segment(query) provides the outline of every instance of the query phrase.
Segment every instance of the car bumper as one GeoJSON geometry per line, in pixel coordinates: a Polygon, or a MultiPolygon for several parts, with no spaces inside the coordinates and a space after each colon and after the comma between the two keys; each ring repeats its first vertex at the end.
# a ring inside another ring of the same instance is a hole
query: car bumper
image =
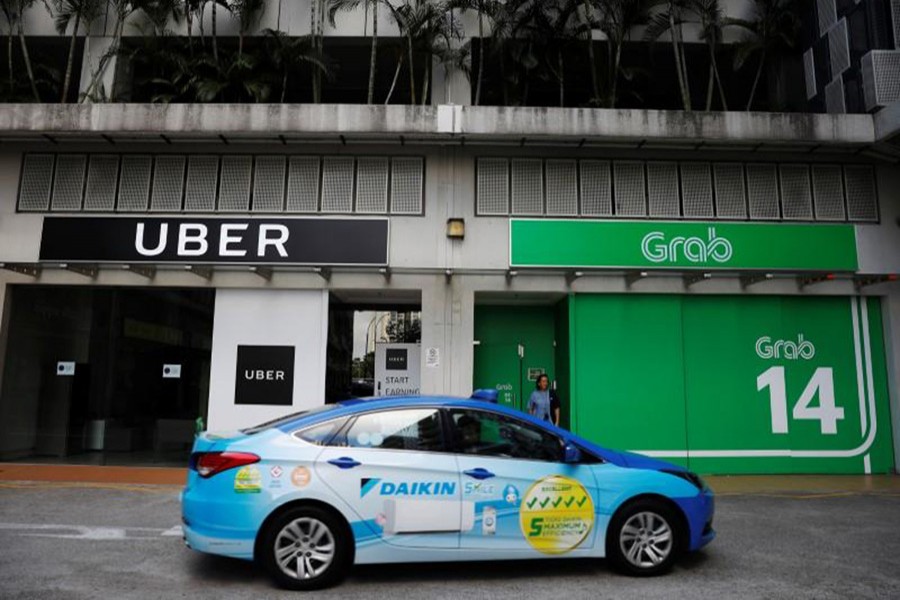
{"type": "Polygon", "coordinates": [[[696,495],[689,498],[679,498],[675,500],[683,511],[687,519],[690,533],[688,547],[690,551],[698,550],[712,541],[717,536],[712,524],[715,512],[715,500],[712,491],[707,488],[696,495]]]}
{"type": "Polygon", "coordinates": [[[251,506],[221,498],[220,494],[210,494],[188,487],[181,493],[182,525],[185,544],[192,549],[202,552],[243,559],[253,559],[255,541],[258,523],[251,506]]]}

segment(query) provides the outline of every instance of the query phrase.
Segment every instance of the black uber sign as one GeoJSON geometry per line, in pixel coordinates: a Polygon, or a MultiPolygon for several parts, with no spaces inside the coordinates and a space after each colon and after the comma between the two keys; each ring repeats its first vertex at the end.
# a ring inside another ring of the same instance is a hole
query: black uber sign
{"type": "Polygon", "coordinates": [[[295,346],[250,346],[238,345],[237,350],[237,367],[235,393],[235,405],[276,405],[291,406],[293,399],[293,383],[295,346]]]}
{"type": "Polygon", "coordinates": [[[407,349],[403,348],[390,348],[385,350],[385,370],[395,370],[406,371],[408,367],[408,356],[407,349]]]}

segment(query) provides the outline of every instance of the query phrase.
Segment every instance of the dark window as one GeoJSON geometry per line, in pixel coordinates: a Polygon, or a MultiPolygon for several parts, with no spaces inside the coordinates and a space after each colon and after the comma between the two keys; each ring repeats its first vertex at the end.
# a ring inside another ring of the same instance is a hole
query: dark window
{"type": "Polygon", "coordinates": [[[294,435],[300,439],[312,444],[322,446],[327,445],[336,432],[338,432],[346,422],[346,419],[338,419],[328,422],[312,426],[295,433],[294,435]]]}
{"type": "Polygon", "coordinates": [[[370,413],[359,416],[340,439],[333,440],[331,445],[340,445],[348,447],[440,452],[444,449],[440,414],[437,409],[424,408],[422,409],[398,410],[370,413]]]}
{"type": "Polygon", "coordinates": [[[460,453],[555,462],[561,462],[563,457],[563,444],[558,437],[538,427],[499,414],[473,410],[449,410],[455,450],[460,453]]]}

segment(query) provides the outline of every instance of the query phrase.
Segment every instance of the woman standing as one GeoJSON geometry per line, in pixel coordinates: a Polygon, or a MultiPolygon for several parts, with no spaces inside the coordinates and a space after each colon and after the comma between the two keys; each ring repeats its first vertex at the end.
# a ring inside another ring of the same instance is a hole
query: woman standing
{"type": "Polygon", "coordinates": [[[528,406],[529,413],[539,419],[549,421],[558,427],[560,416],[560,403],[557,395],[554,391],[550,389],[548,374],[540,374],[536,381],[536,389],[532,393],[529,399],[528,406]]]}

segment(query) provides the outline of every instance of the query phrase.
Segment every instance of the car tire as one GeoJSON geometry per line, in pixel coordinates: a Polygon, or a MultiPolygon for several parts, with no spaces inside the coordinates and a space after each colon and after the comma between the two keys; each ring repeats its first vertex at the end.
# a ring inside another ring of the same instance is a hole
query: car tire
{"type": "Polygon", "coordinates": [[[352,561],[352,536],[343,521],[333,513],[320,507],[310,506],[290,508],[268,522],[261,535],[258,557],[266,570],[280,587],[293,590],[317,590],[337,584],[346,576],[352,561]]]}
{"type": "Polygon", "coordinates": [[[607,558],[615,569],[625,574],[635,576],[653,576],[663,574],[671,569],[682,547],[683,537],[681,522],[675,509],[663,501],[651,499],[642,499],[626,505],[613,516],[608,529],[606,544],[607,558]]]}

